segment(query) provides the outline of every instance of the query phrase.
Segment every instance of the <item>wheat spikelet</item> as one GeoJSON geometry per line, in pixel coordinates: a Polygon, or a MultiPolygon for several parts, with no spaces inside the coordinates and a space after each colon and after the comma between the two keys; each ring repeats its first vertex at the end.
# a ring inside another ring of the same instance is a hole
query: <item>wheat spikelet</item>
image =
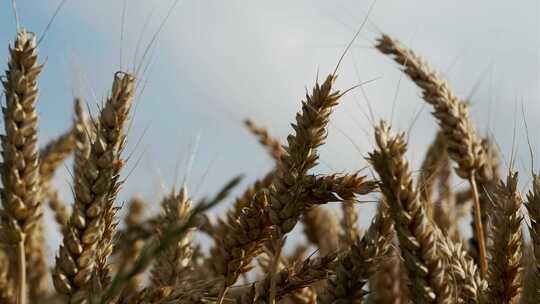
{"type": "Polygon", "coordinates": [[[532,242],[528,242],[523,244],[523,252],[521,262],[522,270],[522,292],[520,295],[520,304],[532,304],[536,302],[538,298],[539,292],[538,294],[537,270],[533,247],[532,242]]]}
{"type": "Polygon", "coordinates": [[[371,153],[368,159],[381,178],[381,189],[390,207],[390,214],[394,220],[401,251],[412,285],[410,289],[412,300],[418,303],[450,303],[451,288],[445,280],[444,268],[437,247],[437,234],[434,227],[428,219],[412,183],[411,173],[404,155],[407,149],[403,134],[392,136],[389,127],[382,121],[380,126],[375,129],[375,137],[378,149],[371,153]]]}
{"type": "MultiPolygon", "coordinates": [[[[300,263],[295,263],[283,269],[276,274],[275,279],[276,292],[275,293],[275,300],[278,301],[285,296],[309,286],[317,282],[328,278],[332,273],[332,266],[336,261],[337,255],[334,253],[315,258],[309,258],[300,263]]],[[[247,288],[246,292],[250,293],[254,292],[255,294],[252,299],[253,303],[267,303],[270,295],[270,285],[271,277],[267,275],[264,279],[247,288]]]]}
{"type": "Polygon", "coordinates": [[[217,274],[223,275],[225,279],[225,287],[233,285],[241,274],[252,268],[249,265],[252,258],[260,253],[262,244],[271,237],[272,227],[268,225],[267,212],[268,204],[266,192],[262,191],[255,195],[249,208],[244,208],[239,217],[235,220],[230,222],[229,233],[223,238],[218,241],[218,245],[214,250],[219,250],[219,254],[214,255],[212,262],[217,274]]]}
{"type": "Polygon", "coordinates": [[[53,212],[56,221],[59,226],[62,233],[66,233],[67,226],[69,219],[70,215],[70,211],[64,200],[61,197],[60,193],[55,189],[49,188],[48,192],[46,196],[48,203],[48,205],[53,212]]]}
{"type": "Polygon", "coordinates": [[[403,268],[403,264],[399,256],[399,250],[392,246],[388,255],[382,259],[376,272],[371,277],[369,280],[369,288],[370,292],[366,303],[375,304],[401,304],[408,303],[408,292],[405,279],[406,275],[403,268]]]}
{"type": "Polygon", "coordinates": [[[340,222],[341,230],[339,237],[340,241],[340,245],[345,248],[352,246],[359,236],[357,227],[358,215],[354,206],[354,201],[346,200],[341,204],[342,212],[342,218],[340,222]]]}
{"type": "MultiPolygon", "coordinates": [[[[499,167],[499,157],[497,151],[497,149],[490,139],[482,139],[482,146],[485,153],[485,164],[480,171],[476,180],[478,187],[479,200],[481,213],[481,222],[483,227],[485,227],[485,234],[488,238],[490,234],[490,227],[489,222],[491,201],[492,199],[491,195],[494,191],[500,178],[499,167]]],[[[476,223],[476,219],[474,216],[472,224],[473,228],[473,236],[469,241],[469,249],[474,259],[479,260],[479,246],[477,233],[474,229],[476,223]]],[[[471,190],[471,193],[474,199],[474,194],[471,190]]]]}
{"type": "MultiPolygon", "coordinates": [[[[134,266],[140,254],[145,243],[143,239],[134,239],[124,248],[120,249],[116,246],[116,250],[120,251],[118,254],[119,263],[118,272],[122,272],[134,266]]],[[[143,219],[145,204],[143,200],[139,197],[134,197],[129,203],[128,213],[124,219],[124,222],[128,231],[134,229],[143,223],[143,219]]],[[[135,295],[139,293],[143,282],[143,278],[142,274],[139,274],[130,279],[128,283],[125,286],[120,297],[125,299],[128,303],[135,299],[135,295]]]]}
{"type": "Polygon", "coordinates": [[[258,126],[250,119],[246,119],[244,122],[249,131],[255,135],[258,138],[261,145],[266,148],[270,155],[278,162],[285,153],[285,151],[282,146],[279,140],[273,138],[265,128],[258,126]]]}
{"type": "Polygon", "coordinates": [[[112,204],[119,186],[117,179],[119,170],[123,166],[119,155],[125,139],[123,131],[123,125],[127,117],[134,92],[134,79],[130,74],[117,73],[114,78],[113,87],[110,97],[101,111],[95,137],[89,147],[90,138],[81,130],[76,137],[76,146],[74,166],[74,190],[75,196],[74,209],[68,225],[69,231],[65,234],[56,263],[53,279],[57,292],[70,295],[70,301],[77,303],[84,301],[89,295],[89,283],[91,279],[98,280],[101,284],[105,276],[104,264],[111,250],[109,242],[113,226],[111,213],[114,214],[112,204]],[[96,274],[96,266],[100,266],[100,273],[96,274]]]}
{"type": "Polygon", "coordinates": [[[26,303],[26,299],[25,256],[31,254],[25,246],[27,236],[31,238],[33,233],[39,228],[39,220],[41,216],[39,185],[39,168],[37,142],[37,123],[38,119],[35,106],[38,96],[37,78],[42,70],[42,66],[37,64],[37,45],[34,35],[23,29],[18,32],[13,48],[9,49],[10,55],[5,80],[2,81],[6,100],[6,104],[3,110],[6,135],[1,137],[3,162],[1,168],[3,190],[1,192],[3,209],[2,214],[3,232],[4,236],[12,245],[16,245],[18,261],[12,260],[11,265],[18,265],[18,272],[19,279],[17,296],[20,303],[26,303]]]}
{"type": "Polygon", "coordinates": [[[331,278],[325,291],[321,297],[321,303],[360,303],[366,292],[363,288],[367,281],[377,270],[379,264],[390,251],[391,247],[393,228],[393,224],[389,216],[387,206],[385,202],[380,202],[379,208],[376,217],[363,237],[356,242],[343,256],[339,258],[335,268],[336,274],[335,278],[331,278]]]}
{"type": "Polygon", "coordinates": [[[535,287],[535,295],[538,299],[540,296],[540,175],[533,174],[533,185],[531,191],[527,195],[527,200],[526,207],[528,211],[530,222],[529,230],[531,238],[532,251],[534,255],[534,263],[535,283],[530,285],[532,285],[535,287]]]}
{"type": "MultiPolygon", "coordinates": [[[[183,235],[179,236],[174,245],[169,247],[156,258],[151,274],[151,279],[152,285],[156,288],[173,285],[174,286],[179,285],[185,280],[189,279],[188,274],[191,266],[191,259],[193,250],[191,246],[191,234],[189,230],[183,235]]],[[[158,234],[162,235],[164,231],[173,227],[179,227],[185,224],[191,212],[191,201],[188,196],[185,185],[178,194],[174,192],[164,198],[161,204],[162,208],[162,214],[158,229],[158,234]]]]}
{"type": "Polygon", "coordinates": [[[440,130],[437,134],[435,139],[428,149],[421,166],[419,179],[417,183],[418,187],[418,191],[421,199],[424,204],[424,208],[430,218],[433,218],[433,210],[435,207],[433,206],[432,195],[438,173],[440,171],[446,157],[446,141],[445,136],[440,130]]]}
{"type": "Polygon", "coordinates": [[[49,275],[48,270],[47,252],[45,242],[43,222],[41,219],[36,225],[38,225],[32,234],[28,235],[25,240],[26,260],[26,267],[29,299],[34,299],[47,297],[49,293],[48,282],[49,275]]]}
{"type": "Polygon", "coordinates": [[[304,233],[310,242],[319,248],[321,254],[324,255],[336,251],[339,245],[338,233],[339,229],[338,221],[334,213],[320,206],[313,206],[312,208],[305,212],[303,217],[304,233]],[[324,222],[324,226],[320,224],[324,222]]]}
{"type": "MultiPolygon", "coordinates": [[[[58,168],[71,153],[75,146],[73,130],[70,130],[47,143],[39,152],[39,165],[41,193],[44,199],[48,200],[49,205],[55,213],[55,217],[63,230],[66,226],[68,215],[66,206],[61,200],[56,190],[44,190],[51,187],[49,184],[55,172],[58,168]],[[54,193],[47,193],[52,191],[54,193]]],[[[46,249],[45,240],[41,227],[38,233],[34,236],[28,239],[26,246],[29,248],[27,255],[27,263],[29,287],[29,295],[31,299],[47,297],[48,291],[48,284],[47,280],[48,276],[47,254],[46,249]]],[[[43,226],[42,219],[39,220],[38,227],[43,226]]]]}
{"type": "Polygon", "coordinates": [[[457,174],[464,178],[469,178],[472,172],[482,169],[484,158],[481,144],[476,136],[468,115],[467,104],[461,101],[458,97],[454,95],[446,81],[442,79],[418,56],[412,51],[406,48],[396,40],[387,35],[383,34],[378,40],[376,47],[378,50],[387,55],[391,55],[396,62],[403,66],[403,70],[423,91],[423,97],[425,101],[431,104],[434,108],[433,114],[437,119],[446,138],[448,143],[448,151],[451,158],[458,163],[457,174]]]}
{"type": "Polygon", "coordinates": [[[45,145],[39,152],[40,160],[40,165],[39,169],[42,184],[46,184],[52,179],[54,174],[57,169],[71,153],[75,146],[73,132],[74,131],[70,130],[65,133],[52,140],[45,145]]]}
{"type": "Polygon", "coordinates": [[[521,271],[522,241],[522,234],[521,227],[522,217],[520,209],[523,204],[518,192],[518,174],[510,172],[505,183],[502,180],[495,190],[492,201],[493,206],[492,219],[492,246],[490,246],[490,252],[491,258],[488,279],[488,292],[486,298],[486,303],[506,303],[511,304],[518,303],[521,286],[521,280],[520,275],[521,271]]]}
{"type": "Polygon", "coordinates": [[[14,299],[15,289],[13,280],[10,276],[10,272],[9,271],[11,267],[10,266],[8,255],[6,255],[4,248],[0,248],[0,303],[12,304],[14,299]]]}
{"type": "Polygon", "coordinates": [[[111,94],[102,110],[99,120],[98,130],[96,135],[99,141],[100,134],[105,142],[110,152],[109,159],[105,160],[110,162],[111,174],[103,212],[103,233],[98,248],[98,276],[100,279],[100,289],[107,285],[109,280],[109,270],[107,264],[108,257],[112,254],[113,248],[113,244],[112,239],[116,229],[117,224],[116,219],[116,213],[119,209],[114,203],[122,183],[119,179],[119,175],[124,163],[120,155],[125,145],[126,140],[126,136],[124,128],[129,116],[130,111],[135,92],[135,78],[131,75],[126,73],[118,72],[115,76],[111,90],[111,94]]]}
{"type": "Polygon", "coordinates": [[[457,290],[455,291],[453,303],[481,303],[481,296],[487,288],[485,280],[481,278],[476,265],[472,259],[462,247],[461,243],[455,243],[450,239],[445,239],[441,244],[441,253],[446,260],[449,276],[457,290]]]}
{"type": "Polygon", "coordinates": [[[340,97],[339,92],[335,92],[332,87],[335,79],[335,75],[329,75],[322,85],[316,84],[311,94],[306,94],[306,101],[302,101],[302,111],[296,115],[296,123],[292,125],[295,133],[288,136],[284,154],[278,163],[274,182],[270,192],[270,203],[269,216],[271,223],[279,228],[278,234],[285,234],[292,230],[306,207],[300,199],[303,180],[309,170],[317,164],[318,157],[316,149],[324,143],[326,136],[326,129],[333,107],[337,105],[340,97]]]}
{"type": "Polygon", "coordinates": [[[338,175],[338,174],[322,176],[307,175],[302,182],[303,192],[300,196],[305,202],[309,202],[309,205],[318,204],[325,204],[334,201],[343,201],[352,200],[358,195],[363,195],[368,194],[375,190],[377,186],[376,182],[367,179],[367,177],[356,173],[357,174],[338,175]]]}
{"type": "MultiPolygon", "coordinates": [[[[227,228],[230,227],[232,221],[239,217],[243,209],[249,207],[254,195],[258,192],[268,188],[272,183],[274,176],[274,171],[269,171],[261,180],[257,180],[242,193],[235,201],[233,207],[229,210],[227,212],[225,220],[219,220],[216,225],[212,226],[209,219],[207,217],[204,224],[201,228],[202,231],[206,232],[216,240],[224,237],[228,232],[227,228]]],[[[218,254],[214,247],[209,252],[218,254]]]]}
{"type": "Polygon", "coordinates": [[[436,225],[444,236],[449,236],[454,242],[462,242],[462,237],[458,225],[460,218],[465,215],[470,213],[470,205],[460,205],[465,208],[461,209],[464,213],[461,217],[458,214],[460,209],[456,206],[456,196],[453,191],[451,181],[452,170],[450,160],[446,151],[447,150],[441,151],[443,157],[440,161],[439,169],[436,177],[438,185],[438,189],[439,195],[433,207],[433,220],[436,225]]]}

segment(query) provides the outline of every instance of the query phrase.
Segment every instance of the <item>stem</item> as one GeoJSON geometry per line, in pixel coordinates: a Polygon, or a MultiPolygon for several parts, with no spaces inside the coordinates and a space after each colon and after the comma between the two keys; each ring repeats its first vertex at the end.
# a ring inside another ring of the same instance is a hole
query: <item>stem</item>
{"type": "Polygon", "coordinates": [[[282,238],[278,240],[274,240],[272,245],[273,249],[273,255],[274,255],[271,272],[270,281],[270,291],[269,295],[268,304],[275,304],[276,302],[276,279],[277,279],[276,275],[278,271],[279,266],[281,257],[282,245],[284,242],[283,238],[282,238]]]}
{"type": "Polygon", "coordinates": [[[480,268],[482,277],[486,277],[488,271],[487,254],[485,237],[481,215],[481,211],[480,202],[474,171],[473,171],[469,179],[470,184],[471,184],[474,203],[474,221],[476,233],[479,249],[480,268]]]}
{"type": "Polygon", "coordinates": [[[219,294],[217,299],[216,304],[222,304],[226,294],[229,288],[230,287],[224,286],[221,290],[219,294]]]}
{"type": "Polygon", "coordinates": [[[27,304],[26,293],[27,295],[26,288],[26,268],[25,245],[25,237],[24,233],[23,233],[19,242],[17,246],[17,252],[16,252],[18,260],[18,280],[19,280],[17,288],[18,292],[17,299],[18,304],[27,304]]]}

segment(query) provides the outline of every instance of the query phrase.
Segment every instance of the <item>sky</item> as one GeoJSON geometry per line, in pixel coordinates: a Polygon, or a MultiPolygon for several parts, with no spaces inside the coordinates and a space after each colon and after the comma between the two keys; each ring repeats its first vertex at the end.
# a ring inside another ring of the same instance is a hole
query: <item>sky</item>
{"type": "MultiPolygon", "coordinates": [[[[40,141],[42,145],[70,127],[73,97],[82,97],[95,112],[110,90],[114,72],[121,70],[133,71],[135,65],[144,67],[138,77],[140,86],[126,156],[130,156],[124,175],[127,179],[119,198],[120,203],[139,193],[150,205],[148,213],[158,212],[160,197],[185,179],[194,200],[214,193],[229,179],[239,174],[245,175],[243,187],[272,169],[273,162],[241,123],[246,118],[250,118],[279,138],[284,139],[307,91],[311,90],[319,74],[319,81],[332,72],[345,48],[366,17],[373,1],[238,1],[182,0],[171,10],[174,0],[103,0],[85,1],[67,0],[40,45],[39,54],[45,68],[40,78],[40,99],[37,106],[40,117],[40,141]]],[[[340,66],[335,87],[343,91],[363,82],[367,83],[345,95],[331,119],[327,144],[320,149],[321,161],[315,173],[353,172],[366,166],[365,156],[373,147],[372,125],[367,104],[371,105],[375,120],[384,119],[391,122],[395,130],[408,132],[410,161],[414,170],[418,168],[423,156],[437,129],[429,108],[422,100],[418,88],[402,75],[393,61],[372,48],[378,35],[388,33],[414,49],[449,81],[455,93],[471,100],[471,115],[480,135],[494,135],[506,164],[515,150],[517,168],[522,171],[522,186],[526,189],[531,169],[527,133],[538,163],[540,159],[540,23],[540,3],[536,0],[508,1],[504,0],[478,1],[377,0],[370,12],[368,21],[340,66]]],[[[61,0],[18,0],[17,7],[22,26],[41,36],[61,0]]],[[[10,0],[1,0],[0,5],[0,40],[3,45],[2,68],[7,64],[7,45],[13,41],[16,27],[10,0]]],[[[56,174],[55,182],[66,200],[71,202],[69,163],[56,174]]],[[[56,253],[59,240],[58,230],[47,211],[47,229],[51,231],[49,242],[51,257],[56,253]]],[[[360,205],[361,226],[366,227],[375,207],[372,202],[360,205]]],[[[228,207],[227,203],[214,210],[218,215],[228,207]]]]}

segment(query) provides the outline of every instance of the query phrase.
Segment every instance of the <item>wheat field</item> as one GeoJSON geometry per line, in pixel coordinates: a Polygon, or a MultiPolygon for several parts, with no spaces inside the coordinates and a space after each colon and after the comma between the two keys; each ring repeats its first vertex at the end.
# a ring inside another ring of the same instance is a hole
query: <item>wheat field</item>
{"type": "Polygon", "coordinates": [[[139,69],[118,71],[111,76],[110,90],[96,113],[89,113],[88,103],[78,96],[73,101],[72,127],[46,144],[39,141],[39,116],[35,106],[39,101],[40,75],[47,65],[39,53],[39,37],[20,26],[9,46],[3,79],[3,119],[0,206],[0,304],[59,303],[273,303],[367,303],[378,304],[421,303],[540,303],[540,172],[517,171],[513,165],[504,171],[496,139],[480,134],[470,115],[469,102],[455,94],[447,81],[416,52],[391,35],[381,34],[373,47],[396,66],[416,86],[439,128],[418,169],[408,165],[408,135],[382,120],[373,125],[373,150],[363,156],[369,165],[367,169],[316,175],[313,170],[320,164],[319,149],[325,145],[334,110],[351,88],[336,88],[337,70],[318,77],[303,99],[297,103],[298,112],[291,120],[290,134],[282,141],[251,117],[244,125],[275,162],[271,170],[233,197],[243,176],[223,181],[222,190],[195,201],[187,184],[170,188],[160,202],[149,202],[134,193],[126,204],[118,198],[126,177],[126,145],[134,110],[134,100],[141,89],[139,69]],[[62,239],[52,264],[48,260],[43,214],[46,209],[52,212],[62,239]],[[73,159],[70,170],[73,199],[64,201],[52,180],[69,158],[73,159]],[[369,196],[377,198],[375,215],[365,230],[358,229],[359,213],[355,207],[369,196]],[[283,250],[294,228],[301,223],[307,243],[293,243],[293,251],[283,250]],[[213,207],[228,201],[233,205],[217,220],[207,214],[213,207]],[[197,236],[205,234],[212,240],[208,252],[201,249],[197,236]],[[337,201],[342,211],[340,217],[324,206],[337,201]],[[470,218],[471,238],[463,234],[463,222],[470,218]],[[144,211],[152,204],[159,204],[160,212],[153,214],[144,211]],[[519,185],[519,179],[531,180],[524,192],[519,185]],[[467,187],[456,187],[455,178],[467,187]]]}

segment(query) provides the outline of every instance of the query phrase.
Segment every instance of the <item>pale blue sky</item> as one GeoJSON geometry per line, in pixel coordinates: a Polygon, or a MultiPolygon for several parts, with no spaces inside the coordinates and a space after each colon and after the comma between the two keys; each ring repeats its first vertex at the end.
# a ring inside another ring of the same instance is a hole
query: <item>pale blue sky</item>
{"type": "MultiPolygon", "coordinates": [[[[188,185],[196,197],[213,193],[229,178],[237,174],[246,174],[245,184],[272,168],[272,161],[244,129],[241,122],[247,116],[270,129],[274,135],[285,138],[306,89],[312,87],[317,71],[322,75],[331,72],[344,48],[365,16],[371,1],[233,1],[180,1],[163,30],[151,55],[151,66],[142,79],[146,84],[131,131],[129,152],[135,151],[126,171],[133,169],[139,155],[144,154],[120,195],[124,201],[137,191],[154,203],[155,211],[159,196],[174,183],[176,163],[180,160],[180,175],[184,176],[191,151],[197,147],[188,185]],[[135,149],[134,145],[146,130],[140,145],[135,149]]],[[[529,169],[529,161],[521,111],[524,107],[536,158],[540,162],[540,57],[540,4],[537,0],[431,1],[378,0],[371,14],[370,21],[344,61],[336,87],[346,89],[358,83],[354,64],[363,80],[378,79],[364,87],[377,118],[392,119],[396,129],[407,130],[418,111],[422,111],[410,134],[410,159],[416,169],[437,127],[420,98],[418,89],[400,74],[393,62],[371,48],[375,39],[381,32],[387,32],[411,46],[449,79],[455,91],[461,96],[467,96],[480,78],[484,79],[472,99],[472,115],[480,133],[493,132],[507,160],[510,154],[515,124],[520,169],[529,169]]],[[[124,66],[133,61],[138,39],[143,34],[142,46],[147,46],[173,1],[129,0],[126,12],[124,42],[120,43],[123,0],[68,0],[40,47],[40,58],[47,63],[40,79],[41,96],[38,105],[42,143],[70,127],[72,94],[81,95],[93,107],[108,93],[113,73],[119,69],[122,49],[124,66]],[[150,25],[142,32],[147,18],[150,25]]],[[[338,108],[330,126],[328,144],[321,150],[322,162],[319,172],[350,172],[365,166],[364,156],[372,147],[371,128],[362,111],[368,113],[363,94],[358,89],[346,96],[338,108]]],[[[60,0],[18,0],[18,9],[24,26],[38,34],[42,32],[60,0]]],[[[3,44],[3,68],[7,57],[7,43],[14,39],[15,25],[9,0],[0,2],[0,40],[3,44]]],[[[62,167],[56,181],[69,201],[69,173],[62,167]]],[[[367,205],[362,208],[364,227],[374,206],[367,205]]]]}

